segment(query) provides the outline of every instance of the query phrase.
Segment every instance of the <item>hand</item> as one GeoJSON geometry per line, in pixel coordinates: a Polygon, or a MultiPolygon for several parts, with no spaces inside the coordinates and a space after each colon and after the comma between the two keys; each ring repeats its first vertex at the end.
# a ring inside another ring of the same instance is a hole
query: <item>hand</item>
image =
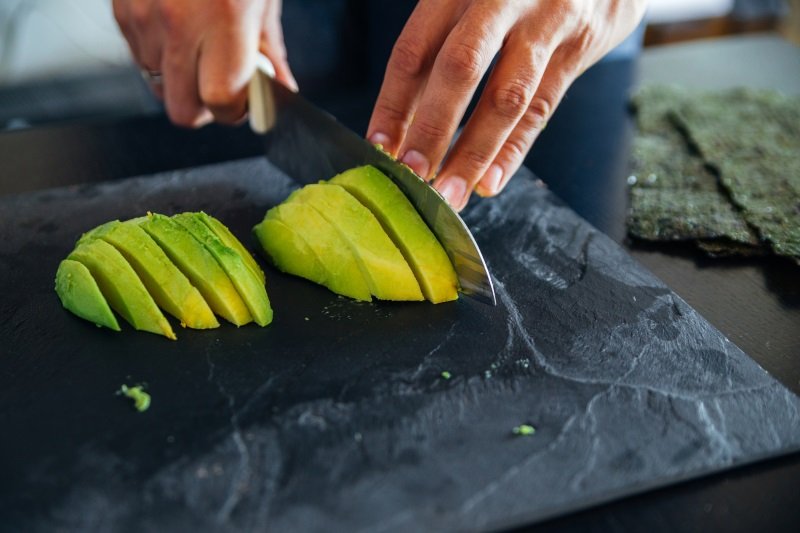
{"type": "Polygon", "coordinates": [[[429,181],[442,164],[434,185],[457,211],[465,206],[473,189],[485,197],[499,193],[518,168],[572,81],[626,37],[644,16],[645,0],[420,0],[394,47],[368,129],[368,138],[399,158],[429,181]],[[479,82],[499,51],[499,56],[476,108],[443,164],[446,152],[479,82]]]}
{"type": "Polygon", "coordinates": [[[247,108],[247,85],[254,71],[258,50],[267,55],[275,66],[277,79],[296,90],[296,83],[288,66],[280,21],[281,0],[113,0],[114,14],[136,61],[144,70],[161,73],[162,83],[150,83],[154,93],[164,100],[169,117],[176,124],[188,127],[198,127],[213,120],[225,123],[236,123],[245,116],[247,108]]]}

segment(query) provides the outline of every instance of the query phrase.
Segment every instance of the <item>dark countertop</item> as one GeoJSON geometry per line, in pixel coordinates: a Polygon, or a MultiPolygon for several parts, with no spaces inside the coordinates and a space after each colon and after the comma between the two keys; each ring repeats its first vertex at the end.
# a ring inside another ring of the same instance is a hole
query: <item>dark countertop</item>
{"type": "MultiPolygon", "coordinates": [[[[625,112],[626,93],[638,80],[721,86],[752,83],[800,92],[800,51],[773,38],[743,38],[721,42],[712,41],[645,52],[637,79],[637,65],[627,61],[607,62],[594,68],[575,84],[526,164],[577,212],[615,240],[625,242],[624,229],[626,160],[631,127],[625,112]]],[[[261,144],[246,131],[212,127],[196,132],[175,130],[159,116],[76,123],[0,134],[0,195],[74,183],[100,181],[257,155],[261,144]]],[[[800,391],[800,289],[795,266],[779,261],[711,261],[681,247],[646,248],[625,244],[629,251],[749,355],[794,392],[800,391]]],[[[800,458],[795,455],[626,499],[540,525],[541,529],[576,530],[598,529],[743,530],[758,528],[793,530],[800,516],[794,497],[800,485],[800,458]]],[[[320,102],[358,130],[364,126],[368,106],[353,104],[356,99],[345,99],[320,102]]]]}

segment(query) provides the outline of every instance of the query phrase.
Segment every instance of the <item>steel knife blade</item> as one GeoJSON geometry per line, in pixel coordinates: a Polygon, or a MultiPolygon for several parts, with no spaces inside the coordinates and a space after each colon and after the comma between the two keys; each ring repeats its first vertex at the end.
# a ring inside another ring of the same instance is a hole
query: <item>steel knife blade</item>
{"type": "Polygon", "coordinates": [[[303,184],[315,183],[357,166],[373,165],[387,175],[406,195],[444,247],[453,264],[463,293],[484,303],[496,306],[496,298],[491,278],[481,252],[466,224],[437,191],[411,170],[340,123],[330,114],[318,108],[274,79],[274,70],[263,60],[254,74],[249,93],[250,123],[253,130],[264,135],[266,157],[290,177],[303,184]]]}

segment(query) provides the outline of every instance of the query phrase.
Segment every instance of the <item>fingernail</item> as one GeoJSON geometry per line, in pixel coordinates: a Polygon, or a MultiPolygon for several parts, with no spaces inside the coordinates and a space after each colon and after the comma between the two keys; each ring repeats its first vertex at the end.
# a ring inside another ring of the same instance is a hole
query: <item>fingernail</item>
{"type": "Polygon", "coordinates": [[[491,194],[497,194],[503,175],[503,169],[497,164],[492,164],[481,180],[480,182],[481,188],[491,194]]]}
{"type": "Polygon", "coordinates": [[[418,174],[421,178],[427,178],[430,170],[430,164],[427,158],[419,152],[415,150],[408,150],[401,159],[401,162],[407,165],[418,174]]]}
{"type": "Polygon", "coordinates": [[[370,143],[374,145],[380,145],[382,149],[387,149],[390,142],[389,136],[383,133],[379,132],[374,132],[369,138],[370,143]]]}
{"type": "Polygon", "coordinates": [[[435,184],[435,186],[440,193],[455,210],[460,210],[465,202],[466,184],[465,180],[459,177],[450,177],[440,182],[435,184]]]}

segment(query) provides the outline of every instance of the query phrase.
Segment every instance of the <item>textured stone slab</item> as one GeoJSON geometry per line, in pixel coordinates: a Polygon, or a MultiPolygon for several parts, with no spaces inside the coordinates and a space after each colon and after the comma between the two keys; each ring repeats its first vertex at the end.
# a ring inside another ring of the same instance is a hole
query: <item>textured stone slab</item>
{"type": "Polygon", "coordinates": [[[266,269],[276,319],[268,328],[231,327],[183,334],[177,343],[125,329],[120,335],[99,330],[62,310],[51,287],[55,268],[81,231],[104,220],[152,211],[207,210],[243,237],[266,209],[286,197],[292,184],[265,161],[246,161],[94,186],[48,191],[0,200],[0,318],[4,354],[0,359],[0,459],[0,523],[11,530],[386,531],[471,531],[518,525],[800,448],[800,401],[605,236],[593,229],[522,170],[498,199],[477,201],[465,214],[495,276],[499,305],[492,308],[464,299],[448,305],[359,303],[336,297],[322,287],[266,269]],[[145,381],[152,396],[151,409],[141,415],[113,393],[121,384],[145,381]],[[532,424],[537,432],[524,438],[511,432],[518,424],[532,424]]]}

